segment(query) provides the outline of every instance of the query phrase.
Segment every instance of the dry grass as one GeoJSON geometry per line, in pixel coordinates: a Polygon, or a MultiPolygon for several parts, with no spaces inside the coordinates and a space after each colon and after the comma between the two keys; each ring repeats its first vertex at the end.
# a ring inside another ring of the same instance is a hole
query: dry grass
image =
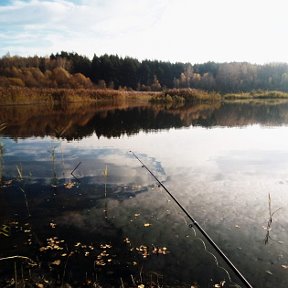
{"type": "Polygon", "coordinates": [[[76,89],[42,88],[24,88],[14,87],[12,88],[0,88],[0,105],[30,104],[61,104],[79,102],[95,102],[112,101],[120,104],[128,100],[136,100],[147,101],[156,94],[152,92],[150,93],[145,92],[127,91],[107,89],[76,89]]]}
{"type": "Polygon", "coordinates": [[[249,92],[234,93],[230,93],[226,94],[223,96],[225,100],[229,100],[254,99],[288,99],[288,94],[287,92],[277,91],[269,91],[258,90],[249,92]]]}
{"type": "Polygon", "coordinates": [[[179,103],[187,103],[200,102],[204,102],[219,101],[221,98],[220,94],[219,94],[215,92],[209,92],[202,90],[198,89],[194,89],[188,88],[190,89],[169,89],[165,91],[158,95],[155,95],[151,100],[152,103],[172,103],[170,102],[179,103]]]}

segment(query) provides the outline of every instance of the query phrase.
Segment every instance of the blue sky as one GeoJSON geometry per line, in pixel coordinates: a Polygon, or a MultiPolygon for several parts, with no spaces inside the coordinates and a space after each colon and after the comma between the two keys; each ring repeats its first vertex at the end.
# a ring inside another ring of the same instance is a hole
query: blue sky
{"type": "Polygon", "coordinates": [[[182,62],[201,63],[209,61],[223,62],[240,61],[247,61],[253,63],[288,62],[288,33],[287,0],[157,0],[54,0],[1,0],[0,5],[0,57],[8,52],[12,55],[32,56],[37,54],[43,56],[62,51],[75,52],[91,58],[95,52],[99,56],[105,53],[123,56],[130,56],[140,59],[155,59],[174,62],[182,62]]]}

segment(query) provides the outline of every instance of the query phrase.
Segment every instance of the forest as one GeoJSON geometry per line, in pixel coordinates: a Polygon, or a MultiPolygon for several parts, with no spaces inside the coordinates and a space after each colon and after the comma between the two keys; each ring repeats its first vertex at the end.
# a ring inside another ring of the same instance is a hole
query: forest
{"type": "Polygon", "coordinates": [[[271,63],[263,65],[241,62],[221,63],[209,62],[201,64],[181,63],[173,63],[154,60],[145,60],[141,61],[130,57],[120,57],[116,55],[106,55],[98,56],[94,54],[92,60],[76,53],[61,51],[63,52],[44,57],[35,56],[31,57],[12,56],[8,54],[0,58],[0,87],[58,88],[104,88],[124,90],[149,91],[160,91],[171,88],[193,88],[222,93],[232,93],[247,92],[257,90],[271,90],[288,91],[288,63],[271,63]]]}

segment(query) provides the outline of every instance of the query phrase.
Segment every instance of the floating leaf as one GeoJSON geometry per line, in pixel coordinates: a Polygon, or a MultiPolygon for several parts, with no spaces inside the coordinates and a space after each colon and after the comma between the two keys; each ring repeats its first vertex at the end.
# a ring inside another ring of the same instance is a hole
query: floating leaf
{"type": "Polygon", "coordinates": [[[56,228],[56,224],[52,222],[50,223],[49,224],[52,229],[54,229],[56,228]]]}
{"type": "Polygon", "coordinates": [[[61,264],[61,260],[59,259],[56,260],[51,263],[52,264],[58,266],[61,264]]]}
{"type": "Polygon", "coordinates": [[[287,269],[288,269],[288,265],[281,265],[282,268],[287,269]]]}
{"type": "Polygon", "coordinates": [[[140,215],[141,214],[137,213],[133,215],[136,217],[139,217],[140,215]]]}
{"type": "Polygon", "coordinates": [[[64,186],[66,189],[71,189],[75,186],[75,182],[67,182],[69,183],[65,183],[64,186]]]}
{"type": "Polygon", "coordinates": [[[3,185],[4,183],[4,188],[6,186],[10,186],[12,184],[13,180],[6,180],[8,181],[4,181],[3,185]]]}
{"type": "Polygon", "coordinates": [[[147,223],[146,223],[145,222],[144,227],[149,227],[153,224],[147,223]]]}
{"type": "MultiPolygon", "coordinates": [[[[107,249],[108,247],[108,249],[112,248],[112,246],[108,244],[101,244],[100,247],[102,249],[107,249]]],[[[127,237],[127,239],[128,239],[128,238],[127,237]]]]}
{"type": "Polygon", "coordinates": [[[126,244],[130,244],[131,243],[128,237],[127,236],[124,240],[124,241],[126,244]]]}

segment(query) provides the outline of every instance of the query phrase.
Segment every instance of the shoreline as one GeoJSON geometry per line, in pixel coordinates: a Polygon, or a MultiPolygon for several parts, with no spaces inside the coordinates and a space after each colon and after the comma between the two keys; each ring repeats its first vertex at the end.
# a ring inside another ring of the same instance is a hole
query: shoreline
{"type": "Polygon", "coordinates": [[[271,91],[261,90],[246,92],[221,94],[213,91],[209,92],[203,90],[191,88],[179,89],[170,89],[158,91],[135,91],[89,88],[90,89],[80,88],[75,89],[71,88],[26,88],[12,87],[2,88],[0,86],[0,106],[17,105],[47,105],[51,106],[58,105],[64,105],[70,103],[106,103],[106,102],[118,104],[134,101],[147,104],[147,103],[156,104],[184,103],[215,102],[253,101],[282,100],[288,99],[288,93],[280,91],[271,91]]]}

